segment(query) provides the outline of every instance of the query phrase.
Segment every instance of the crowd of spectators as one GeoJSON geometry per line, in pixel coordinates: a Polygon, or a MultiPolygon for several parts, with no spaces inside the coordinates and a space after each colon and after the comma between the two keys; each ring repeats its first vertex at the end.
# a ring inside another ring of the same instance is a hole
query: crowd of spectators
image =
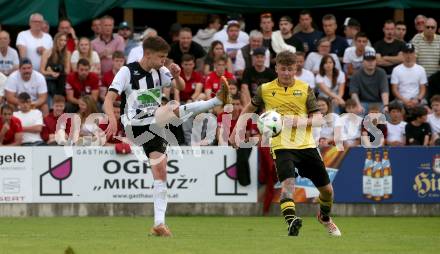
{"type": "MultiPolygon", "coordinates": [[[[208,123],[202,123],[202,137],[196,144],[218,144],[224,132],[220,130],[224,114],[230,114],[235,122],[241,108],[250,102],[260,85],[276,78],[274,59],[277,53],[283,50],[295,52],[298,64],[297,79],[307,82],[316,94],[321,112],[327,117],[324,126],[314,130],[315,137],[320,146],[336,145],[339,141],[346,147],[359,145],[362,141],[369,142],[379,141],[383,145],[397,146],[410,145],[440,145],[440,38],[437,34],[437,21],[419,14],[414,23],[417,34],[406,34],[408,24],[401,21],[383,20],[383,39],[371,43],[368,35],[361,30],[361,25],[355,18],[347,18],[343,24],[345,34],[336,34],[338,26],[336,17],[330,13],[318,19],[308,11],[302,11],[298,17],[284,16],[275,21],[270,13],[262,13],[259,20],[230,19],[223,23],[219,15],[210,15],[206,26],[195,33],[189,28],[174,23],[170,32],[172,42],[167,63],[175,62],[182,67],[181,77],[186,81],[185,89],[181,91],[170,89],[163,91],[165,101],[176,100],[181,104],[213,97],[220,87],[219,80],[222,75],[230,80],[234,107],[229,111],[216,107],[211,111],[218,118],[218,129],[214,139],[207,139],[211,130],[208,123]],[[371,121],[383,134],[382,140],[376,140],[371,130],[364,128],[364,121],[371,121]],[[244,31],[244,22],[260,22],[260,30],[244,31]],[[385,117],[378,117],[381,112],[385,117]]],[[[77,113],[81,120],[78,145],[85,144],[83,137],[92,136],[101,137],[106,125],[85,121],[90,114],[102,112],[101,106],[113,77],[124,64],[139,60],[142,56],[141,40],[158,34],[154,28],[148,28],[136,38],[129,24],[123,20],[115,29],[115,19],[109,16],[93,19],[91,26],[93,37],[87,38],[76,32],[70,21],[64,18],[59,21],[57,32],[53,37],[48,33],[47,23],[41,14],[36,13],[29,16],[29,29],[18,33],[16,43],[11,43],[9,32],[0,30],[0,146],[11,145],[55,145],[57,140],[65,138],[70,134],[70,121],[65,125],[62,134],[57,133],[56,122],[63,113],[77,113]]],[[[170,127],[181,145],[191,145],[192,122],[170,127]]],[[[111,144],[121,142],[119,138],[111,138],[102,143],[111,144]]],[[[259,135],[252,126],[247,135],[259,135]]],[[[123,129],[118,135],[123,136],[123,129]]]]}

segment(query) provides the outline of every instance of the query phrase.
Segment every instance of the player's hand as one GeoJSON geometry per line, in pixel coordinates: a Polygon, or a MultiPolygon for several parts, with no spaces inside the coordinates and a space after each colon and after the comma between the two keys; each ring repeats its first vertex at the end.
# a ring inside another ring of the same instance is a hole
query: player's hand
{"type": "Polygon", "coordinates": [[[171,64],[170,65],[168,69],[170,70],[170,72],[173,77],[173,78],[177,79],[180,75],[181,69],[177,64],[173,63],[171,64]]]}
{"type": "Polygon", "coordinates": [[[109,119],[109,123],[105,131],[105,132],[107,139],[111,139],[114,135],[116,135],[118,129],[117,124],[117,123],[116,119],[112,118],[114,119],[109,119]]]}

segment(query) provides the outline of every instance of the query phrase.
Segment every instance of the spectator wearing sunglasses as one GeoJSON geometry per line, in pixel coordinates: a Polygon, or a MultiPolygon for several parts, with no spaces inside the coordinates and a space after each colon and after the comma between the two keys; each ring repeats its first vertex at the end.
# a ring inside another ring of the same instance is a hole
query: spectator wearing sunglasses
{"type": "Polygon", "coordinates": [[[434,73],[439,70],[440,54],[440,37],[435,33],[437,29],[437,23],[435,19],[431,18],[427,18],[425,24],[423,32],[415,35],[411,42],[414,45],[418,64],[425,68],[427,76],[430,77],[434,73]]]}

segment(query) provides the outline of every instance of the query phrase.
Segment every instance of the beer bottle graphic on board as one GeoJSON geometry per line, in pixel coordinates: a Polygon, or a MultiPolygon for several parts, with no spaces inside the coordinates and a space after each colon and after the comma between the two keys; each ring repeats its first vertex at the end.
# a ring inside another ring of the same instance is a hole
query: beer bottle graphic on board
{"type": "Polygon", "coordinates": [[[373,200],[376,201],[380,201],[383,197],[383,191],[384,193],[383,184],[383,174],[381,156],[378,150],[375,153],[375,159],[373,164],[372,183],[372,192],[373,200]]]}
{"type": "Polygon", "coordinates": [[[383,153],[382,163],[383,173],[383,189],[384,193],[383,198],[386,199],[390,199],[392,195],[392,173],[388,150],[384,150],[383,153]]]}
{"type": "Polygon", "coordinates": [[[372,197],[372,181],[373,161],[372,150],[367,150],[366,157],[364,164],[363,173],[363,194],[365,198],[371,199],[372,197]]]}

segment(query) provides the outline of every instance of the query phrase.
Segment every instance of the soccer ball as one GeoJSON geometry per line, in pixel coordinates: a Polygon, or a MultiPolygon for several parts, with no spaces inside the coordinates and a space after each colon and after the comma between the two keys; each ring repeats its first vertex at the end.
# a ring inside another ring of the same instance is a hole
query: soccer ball
{"type": "Polygon", "coordinates": [[[269,133],[269,135],[273,137],[277,136],[281,132],[282,128],[282,118],[280,114],[274,111],[268,111],[260,115],[258,119],[257,126],[261,134],[269,133]]]}

